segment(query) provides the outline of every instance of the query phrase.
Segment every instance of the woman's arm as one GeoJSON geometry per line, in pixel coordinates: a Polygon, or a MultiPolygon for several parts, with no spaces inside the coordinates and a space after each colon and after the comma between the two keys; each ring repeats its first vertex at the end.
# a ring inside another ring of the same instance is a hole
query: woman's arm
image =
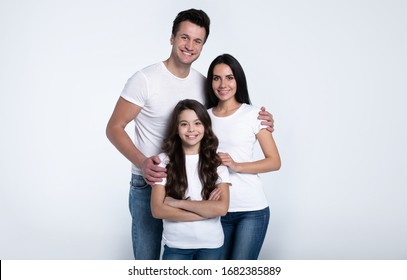
{"type": "Polygon", "coordinates": [[[203,200],[199,201],[187,200],[179,200],[169,197],[165,197],[164,203],[170,206],[196,213],[198,215],[207,218],[211,218],[220,216],[224,216],[227,212],[229,207],[229,184],[225,183],[222,183],[217,186],[220,191],[220,195],[219,199],[215,200],[203,200]]]}
{"type": "Polygon", "coordinates": [[[277,147],[273,138],[272,134],[264,128],[259,131],[256,135],[259,142],[264,155],[264,159],[252,162],[242,162],[238,163],[234,161],[232,157],[227,153],[219,153],[223,164],[227,166],[232,170],[239,173],[261,173],[279,170],[281,166],[281,161],[277,147]]]}
{"type": "Polygon", "coordinates": [[[152,186],[151,203],[151,208],[153,217],[160,219],[165,219],[175,221],[179,221],[183,222],[192,221],[205,220],[203,219],[207,219],[195,213],[174,207],[168,205],[164,203],[165,195],[165,187],[162,185],[156,184],[152,186]]]}

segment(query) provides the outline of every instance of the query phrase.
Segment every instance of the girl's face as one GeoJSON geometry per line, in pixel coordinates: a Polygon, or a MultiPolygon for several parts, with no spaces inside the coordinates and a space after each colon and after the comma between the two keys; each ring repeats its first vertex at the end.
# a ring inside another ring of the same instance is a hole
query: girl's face
{"type": "Polygon", "coordinates": [[[198,154],[199,152],[200,143],[204,135],[205,129],[203,123],[198,118],[194,110],[187,109],[182,111],[179,115],[178,120],[178,133],[181,140],[183,144],[183,147],[185,154],[198,154]]]}
{"type": "Polygon", "coordinates": [[[214,67],[213,74],[212,87],[213,91],[219,100],[220,101],[226,101],[231,99],[235,99],[236,89],[237,91],[237,86],[235,78],[231,69],[228,65],[224,64],[218,64],[214,67]]]}

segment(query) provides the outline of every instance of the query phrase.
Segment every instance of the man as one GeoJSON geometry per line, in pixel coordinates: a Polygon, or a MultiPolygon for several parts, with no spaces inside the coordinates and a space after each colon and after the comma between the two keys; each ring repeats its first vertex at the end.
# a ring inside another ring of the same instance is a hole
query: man
{"type": "MultiPolygon", "coordinates": [[[[132,164],[132,175],[129,199],[129,206],[132,217],[132,234],[133,250],[135,259],[159,259],[160,255],[162,231],[162,221],[152,217],[150,206],[151,184],[158,182],[166,176],[165,169],[158,166],[159,160],[156,155],[161,151],[162,140],[165,134],[166,124],[173,109],[179,100],[188,98],[197,100],[205,105],[204,85],[205,77],[190,66],[198,58],[209,35],[210,20],[206,13],[201,10],[191,9],[179,13],[173,23],[172,34],[170,40],[172,47],[170,57],[166,60],[147,67],[137,72],[127,81],[106,128],[106,135],[112,143],[132,164]],[[135,136],[134,143],[125,130],[126,125],[134,120],[135,124],[135,136]]],[[[260,112],[261,117],[273,131],[273,118],[268,112],[260,112]]]]}

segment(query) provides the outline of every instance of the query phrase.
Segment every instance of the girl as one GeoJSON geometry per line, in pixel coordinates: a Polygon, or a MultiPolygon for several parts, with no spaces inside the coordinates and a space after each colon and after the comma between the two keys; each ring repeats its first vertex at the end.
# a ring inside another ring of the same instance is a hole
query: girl
{"type": "Polygon", "coordinates": [[[259,254],[266,234],[269,221],[269,206],[258,173],[273,171],[279,169],[281,165],[280,158],[273,136],[260,122],[257,118],[259,110],[251,105],[245,75],[240,63],[232,56],[228,54],[224,54],[217,57],[210,65],[207,76],[207,97],[209,101],[208,109],[213,125],[213,129],[219,140],[219,154],[223,164],[229,167],[231,181],[233,186],[230,193],[230,205],[227,215],[221,218],[223,228],[225,236],[223,259],[257,259],[259,254]],[[253,160],[253,149],[258,139],[264,156],[263,160],[253,160]]]}
{"type": "Polygon", "coordinates": [[[211,120],[205,107],[196,100],[181,100],[174,109],[170,121],[168,131],[163,143],[163,153],[159,155],[161,162],[161,166],[167,167],[167,177],[160,182],[155,184],[152,189],[151,205],[152,213],[155,218],[163,219],[163,238],[164,246],[163,259],[220,259],[224,236],[219,216],[225,215],[229,206],[229,174],[227,168],[221,164],[220,158],[217,154],[218,140],[211,129],[211,120]]]}

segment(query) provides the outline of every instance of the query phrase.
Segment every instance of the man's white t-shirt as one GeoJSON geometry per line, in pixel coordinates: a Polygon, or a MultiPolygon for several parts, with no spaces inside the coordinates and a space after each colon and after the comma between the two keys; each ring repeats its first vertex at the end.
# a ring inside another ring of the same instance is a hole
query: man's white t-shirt
{"type": "MultiPolygon", "coordinates": [[[[218,117],[213,114],[212,109],[207,109],[212,121],[212,127],[219,140],[218,152],[226,152],[230,154],[234,161],[239,162],[250,162],[254,161],[254,147],[257,141],[256,134],[263,128],[268,127],[261,124],[261,120],[257,119],[260,109],[248,104],[243,103],[240,108],[231,115],[224,117],[218,117]]],[[[229,170],[230,174],[230,179],[233,186],[230,190],[230,203],[229,212],[248,211],[252,211],[264,209],[268,206],[268,202],[264,192],[262,183],[258,174],[238,173],[229,170]]]]}
{"type": "MultiPolygon", "coordinates": [[[[212,248],[218,248],[222,246],[224,242],[224,235],[219,217],[199,221],[187,222],[176,222],[163,219],[163,243],[172,248],[187,249],[212,248]]],[[[202,190],[202,185],[199,179],[198,170],[199,154],[195,155],[186,155],[186,170],[188,181],[188,188],[185,196],[190,198],[192,200],[202,200],[201,192],[202,190]]],[[[230,183],[228,168],[222,165],[218,167],[219,180],[215,183],[230,183]]],[[[168,163],[168,156],[162,153],[159,156],[161,160],[160,166],[166,166],[168,163]]],[[[164,187],[166,183],[165,177],[161,183],[163,186],[154,186],[157,187],[164,187]]]]}
{"type": "MultiPolygon", "coordinates": [[[[166,67],[163,62],[160,62],[149,66],[137,72],[129,78],[121,94],[124,99],[143,108],[135,119],[135,133],[134,142],[136,146],[144,155],[148,157],[161,153],[162,144],[169,118],[174,108],[179,101],[185,99],[194,99],[204,104],[205,100],[204,89],[205,77],[197,71],[191,68],[189,75],[185,78],[179,78],[173,75],[166,67]]],[[[132,165],[132,174],[143,175],[136,166],[132,165]]]]}

